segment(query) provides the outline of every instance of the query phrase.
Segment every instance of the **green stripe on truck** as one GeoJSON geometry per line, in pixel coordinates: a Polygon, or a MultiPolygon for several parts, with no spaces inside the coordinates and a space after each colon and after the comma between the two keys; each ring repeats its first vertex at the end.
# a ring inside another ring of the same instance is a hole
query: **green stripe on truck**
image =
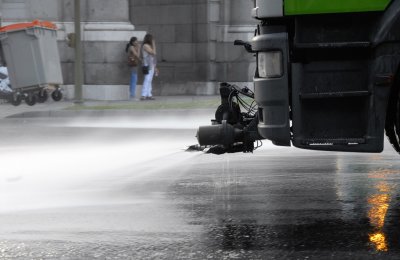
{"type": "Polygon", "coordinates": [[[379,11],[384,11],[391,1],[392,0],[284,0],[284,11],[285,15],[292,15],[313,14],[336,13],[360,12],[379,11]]]}

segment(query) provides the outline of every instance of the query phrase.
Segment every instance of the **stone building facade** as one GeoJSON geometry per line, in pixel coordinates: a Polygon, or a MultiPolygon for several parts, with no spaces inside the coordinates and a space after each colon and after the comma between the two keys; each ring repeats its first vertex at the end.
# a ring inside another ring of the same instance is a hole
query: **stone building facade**
{"type": "MultiPolygon", "coordinates": [[[[154,95],[203,94],[215,94],[219,81],[250,82],[255,68],[254,58],[242,48],[233,45],[234,39],[250,40],[254,33],[254,22],[250,16],[254,0],[85,0],[81,0],[84,73],[84,97],[94,99],[123,99],[127,97],[129,77],[129,69],[126,65],[125,46],[130,37],[135,36],[142,40],[146,32],[153,34],[157,42],[160,76],[154,80],[154,95]]],[[[74,85],[74,49],[68,47],[66,40],[67,34],[74,31],[74,0],[0,0],[0,9],[2,16],[2,25],[38,19],[50,20],[57,23],[59,28],[58,39],[65,85],[74,85]]],[[[72,88],[65,87],[68,95],[73,97],[72,88]]]]}

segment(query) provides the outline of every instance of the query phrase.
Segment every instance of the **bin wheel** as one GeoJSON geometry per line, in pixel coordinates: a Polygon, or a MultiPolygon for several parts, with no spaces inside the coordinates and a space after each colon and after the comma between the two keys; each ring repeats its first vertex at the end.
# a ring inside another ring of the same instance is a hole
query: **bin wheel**
{"type": "Polygon", "coordinates": [[[48,90],[43,90],[39,91],[37,95],[38,103],[43,103],[47,101],[49,96],[48,92],[46,91],[48,90]]]}
{"type": "Polygon", "coordinates": [[[22,97],[19,95],[14,95],[12,96],[10,101],[12,105],[17,106],[19,106],[20,105],[22,101],[22,97]]]}
{"type": "Polygon", "coordinates": [[[57,90],[53,91],[51,95],[54,101],[59,101],[61,100],[63,96],[61,91],[59,89],[55,89],[57,90]]]}
{"type": "Polygon", "coordinates": [[[36,104],[37,100],[37,99],[36,95],[29,94],[25,99],[26,104],[30,106],[32,106],[36,104]]]}

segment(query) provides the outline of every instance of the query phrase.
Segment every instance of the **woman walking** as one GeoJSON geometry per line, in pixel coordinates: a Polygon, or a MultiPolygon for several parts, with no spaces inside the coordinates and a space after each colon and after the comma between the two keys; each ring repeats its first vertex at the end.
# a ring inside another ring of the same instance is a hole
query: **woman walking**
{"type": "Polygon", "coordinates": [[[132,37],[126,47],[126,51],[128,54],[128,66],[129,64],[131,70],[130,89],[130,98],[133,99],[135,98],[136,88],[138,75],[137,77],[138,68],[137,70],[139,62],[140,64],[140,47],[136,37],[132,37]]]}
{"type": "Polygon", "coordinates": [[[153,76],[158,74],[158,70],[156,67],[156,49],[155,42],[152,35],[146,34],[143,41],[142,49],[143,69],[144,78],[141,97],[141,100],[154,100],[154,97],[152,95],[152,84],[153,76]]]}

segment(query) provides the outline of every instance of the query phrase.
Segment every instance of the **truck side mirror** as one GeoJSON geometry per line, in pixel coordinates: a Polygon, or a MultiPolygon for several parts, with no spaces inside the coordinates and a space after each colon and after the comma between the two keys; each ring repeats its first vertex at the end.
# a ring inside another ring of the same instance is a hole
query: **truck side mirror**
{"type": "Polygon", "coordinates": [[[250,43],[248,42],[247,42],[240,40],[235,40],[234,43],[234,45],[239,46],[244,46],[244,48],[245,48],[247,52],[251,53],[255,53],[256,52],[252,50],[252,47],[250,43]]]}

